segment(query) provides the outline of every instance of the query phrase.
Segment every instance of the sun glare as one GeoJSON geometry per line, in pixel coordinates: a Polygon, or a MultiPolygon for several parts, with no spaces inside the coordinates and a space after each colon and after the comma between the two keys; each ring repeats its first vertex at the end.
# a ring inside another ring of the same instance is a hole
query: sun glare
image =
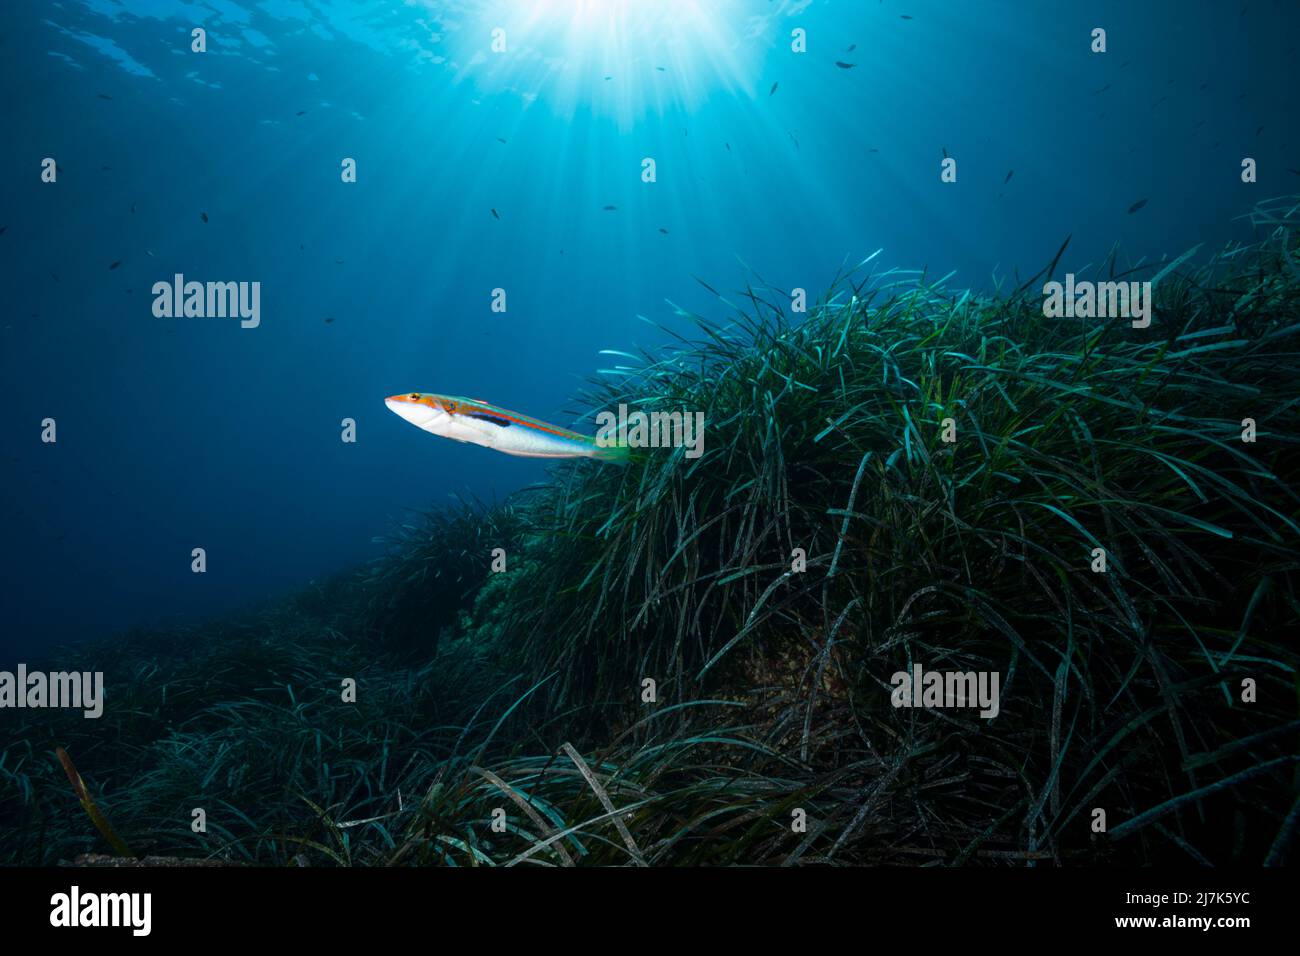
{"type": "Polygon", "coordinates": [[[670,101],[688,105],[715,91],[748,87],[732,0],[499,0],[484,5],[478,27],[471,32],[475,43],[497,40],[491,52],[476,56],[466,73],[484,86],[513,89],[530,99],[545,98],[562,112],[584,105],[598,112],[612,111],[627,122],[670,101]]]}

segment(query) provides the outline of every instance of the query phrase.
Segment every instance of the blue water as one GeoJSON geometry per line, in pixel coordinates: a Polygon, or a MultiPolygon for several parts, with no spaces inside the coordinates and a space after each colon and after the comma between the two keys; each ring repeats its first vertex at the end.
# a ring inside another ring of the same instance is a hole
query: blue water
{"type": "Polygon", "coordinates": [[[581,380],[618,360],[597,352],[660,343],[663,334],[636,317],[672,322],[670,301],[719,319],[727,313],[696,275],[734,300],[747,281],[819,294],[839,269],[884,248],[875,265],[954,274],[951,285],[985,290],[1039,270],[1072,235],[1063,269],[1099,262],[1117,241],[1129,258],[1156,258],[1249,235],[1239,216],[1256,201],[1300,189],[1300,134],[1291,90],[1300,4],[1283,0],[1080,3],[1039,0],[826,0],[367,2],[308,0],[6,0],[0,12],[0,233],[1,661],[135,626],[197,622],[280,594],[380,553],[373,539],[417,510],[466,494],[490,500],[545,477],[544,465],[425,435],[385,410],[383,397],[412,389],[472,396],[569,426],[581,380]],[[178,273],[199,281],[260,281],[261,325],[246,330],[231,318],[155,318],[150,288],[178,273]],[[958,159],[958,182],[939,182],[943,153],[958,159]],[[1258,160],[1259,183],[1240,182],[1241,158],[1258,160]],[[1090,30],[1107,29],[1108,52],[1090,53],[1090,30]],[[208,573],[190,573],[193,547],[207,549],[208,573]],[[190,30],[207,29],[208,52],[190,52],[190,30]],[[356,159],[358,182],[340,182],[343,158],[356,159]],[[791,52],[792,29],[807,30],[807,53],[791,52]],[[44,158],[57,160],[57,183],[40,181],[44,158]],[[340,441],[342,419],[357,421],[357,442],[340,441]],[[507,312],[491,312],[492,289],[506,289],[507,312]],[[57,443],[41,442],[43,419],[56,419],[57,443]],[[641,182],[643,158],[656,160],[657,182],[641,182]],[[495,27],[505,29],[506,52],[491,51],[495,27]]]}

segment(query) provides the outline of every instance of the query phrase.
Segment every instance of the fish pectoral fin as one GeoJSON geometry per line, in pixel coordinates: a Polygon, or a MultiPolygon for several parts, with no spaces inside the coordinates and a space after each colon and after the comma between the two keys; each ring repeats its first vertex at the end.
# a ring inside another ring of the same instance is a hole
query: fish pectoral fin
{"type": "Polygon", "coordinates": [[[471,443],[486,444],[490,447],[494,446],[499,430],[498,425],[480,420],[473,416],[467,415],[462,415],[457,417],[459,424],[464,428],[471,431],[480,438],[476,443],[473,439],[461,439],[471,443]]]}

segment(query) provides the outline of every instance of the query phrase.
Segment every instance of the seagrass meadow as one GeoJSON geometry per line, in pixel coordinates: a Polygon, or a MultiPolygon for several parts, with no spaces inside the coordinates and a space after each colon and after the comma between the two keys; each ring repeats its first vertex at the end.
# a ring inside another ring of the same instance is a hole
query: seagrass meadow
{"type": "Polygon", "coordinates": [[[621,469],[585,461],[556,466],[547,481],[491,506],[471,500],[398,528],[385,558],[241,617],[180,632],[135,633],[65,651],[50,666],[105,672],[105,715],[0,713],[0,861],[30,866],[104,853],[267,865],[750,865],[863,864],[1029,866],[1284,864],[1295,855],[1300,748],[1299,602],[1300,200],[1288,197],[1255,207],[1256,242],[1122,266],[1117,255],[1078,274],[1155,281],[1155,320],[1044,319],[1042,287],[1062,261],[980,297],[921,273],[882,270],[874,260],[850,270],[803,316],[782,313],[788,297],[761,282],[719,299],[717,317],[680,314],[666,325],[675,347],[621,356],[577,398],[577,408],[703,409],[708,442],[697,460],[664,448],[621,469]],[[913,667],[1001,673],[999,713],[891,707],[889,675],[913,667]],[[343,679],[356,679],[356,703],[341,701],[343,679]],[[506,552],[506,571],[491,570],[493,548],[506,552]],[[207,832],[192,831],[194,808],[204,809],[207,832]]]}

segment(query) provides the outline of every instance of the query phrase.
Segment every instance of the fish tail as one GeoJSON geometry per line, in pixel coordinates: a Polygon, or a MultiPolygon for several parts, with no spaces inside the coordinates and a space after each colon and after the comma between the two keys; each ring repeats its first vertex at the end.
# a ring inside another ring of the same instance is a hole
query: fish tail
{"type": "Polygon", "coordinates": [[[632,458],[631,449],[624,445],[613,445],[609,446],[596,446],[591,456],[596,459],[614,464],[625,466],[631,464],[632,458]]]}

